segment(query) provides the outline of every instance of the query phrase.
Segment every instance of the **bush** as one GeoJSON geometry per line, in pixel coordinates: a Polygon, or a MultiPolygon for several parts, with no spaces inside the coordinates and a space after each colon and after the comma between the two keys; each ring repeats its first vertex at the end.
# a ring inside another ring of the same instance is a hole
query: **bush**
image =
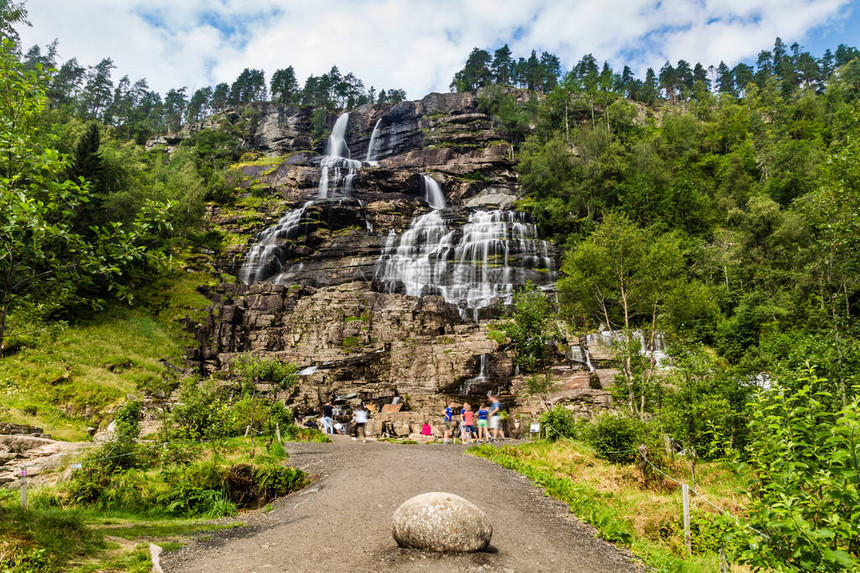
{"type": "Polygon", "coordinates": [[[740,553],[741,560],[760,570],[772,567],[806,571],[857,571],[860,566],[860,495],[857,485],[860,481],[857,438],[860,434],[860,398],[856,398],[836,413],[827,407],[834,402],[831,393],[816,390],[829,386],[827,382],[812,375],[798,381],[805,384],[795,392],[778,387],[764,391],[752,406],[751,439],[747,452],[747,463],[753,477],[749,488],[753,495],[750,517],[753,525],[764,534],[749,532],[748,546],[740,553]]]}
{"type": "Polygon", "coordinates": [[[588,430],[588,440],[594,447],[599,457],[617,463],[630,463],[638,457],[637,446],[645,441],[647,433],[646,425],[642,421],[625,414],[602,414],[588,430]]]}
{"type": "Polygon", "coordinates": [[[576,439],[579,433],[578,428],[579,424],[574,412],[561,406],[556,406],[553,409],[543,413],[540,419],[541,427],[546,428],[548,438],[552,440],[556,440],[562,437],[576,439]]]}
{"type": "Polygon", "coordinates": [[[306,482],[306,474],[298,469],[278,465],[260,466],[255,466],[247,464],[239,464],[230,468],[227,473],[225,479],[226,490],[230,500],[238,506],[245,508],[254,508],[259,507],[277,497],[286,495],[304,486],[306,482]]]}
{"type": "Polygon", "coordinates": [[[212,381],[200,383],[194,378],[190,378],[182,383],[178,402],[166,417],[164,426],[171,429],[171,437],[185,438],[196,440],[204,440],[221,438],[229,435],[226,426],[226,416],[228,410],[219,398],[217,389],[212,381]]]}
{"type": "Polygon", "coordinates": [[[282,428],[282,437],[287,441],[305,442],[328,443],[331,441],[325,433],[317,429],[301,427],[294,425],[290,425],[285,428],[282,428]]]}

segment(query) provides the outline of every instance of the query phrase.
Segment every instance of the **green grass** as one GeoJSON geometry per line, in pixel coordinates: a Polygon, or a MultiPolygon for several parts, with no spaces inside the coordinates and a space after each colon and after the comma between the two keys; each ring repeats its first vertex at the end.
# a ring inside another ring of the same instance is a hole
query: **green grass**
{"type": "Polygon", "coordinates": [[[0,569],[5,573],[58,572],[90,573],[100,571],[150,572],[152,565],[149,554],[148,543],[155,543],[167,551],[174,550],[187,543],[191,537],[242,526],[242,522],[212,523],[199,520],[169,520],[143,521],[131,515],[85,510],[37,509],[23,511],[8,502],[0,507],[0,569]],[[130,543],[119,544],[116,539],[126,540],[130,543]]]}
{"type": "MultiPolygon", "coordinates": [[[[470,453],[490,460],[524,475],[545,489],[546,494],[565,502],[579,519],[596,527],[603,538],[628,547],[656,571],[681,572],[719,571],[719,527],[713,525],[715,516],[712,509],[695,496],[691,501],[696,528],[701,534],[699,538],[694,537],[693,555],[687,555],[680,527],[681,500],[680,489],[670,482],[662,481],[646,484],[639,470],[634,465],[615,465],[598,459],[588,452],[568,443],[540,441],[515,447],[478,446],[468,449],[470,453]]],[[[743,498],[739,495],[740,481],[730,470],[717,463],[700,463],[697,472],[697,488],[717,503],[736,514],[743,513],[743,498]]],[[[689,478],[680,466],[670,472],[689,482],[689,478]]]]}
{"type": "Polygon", "coordinates": [[[190,336],[177,321],[186,316],[201,320],[209,303],[196,289],[199,284],[217,283],[218,279],[206,273],[193,273],[177,270],[154,278],[137,296],[140,306],[133,308],[116,305],[70,325],[52,338],[45,338],[36,345],[0,359],[0,419],[42,427],[55,438],[67,440],[88,440],[87,428],[107,418],[106,411],[130,394],[139,393],[142,388],[158,389],[162,385],[166,370],[161,360],[182,364],[184,347],[188,345],[190,336]]]}

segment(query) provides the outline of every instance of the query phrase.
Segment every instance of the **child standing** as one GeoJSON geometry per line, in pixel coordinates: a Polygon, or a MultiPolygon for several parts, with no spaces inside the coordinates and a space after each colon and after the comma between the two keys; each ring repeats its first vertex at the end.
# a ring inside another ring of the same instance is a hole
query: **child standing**
{"type": "Polygon", "coordinates": [[[474,413],[471,409],[470,404],[465,403],[463,407],[462,421],[463,435],[463,443],[469,443],[470,440],[474,431],[473,418],[474,420],[474,413]]]}
{"type": "Polygon", "coordinates": [[[477,413],[478,415],[477,423],[478,437],[478,441],[480,444],[482,440],[489,440],[488,425],[489,411],[487,408],[486,404],[481,404],[477,413]]]}

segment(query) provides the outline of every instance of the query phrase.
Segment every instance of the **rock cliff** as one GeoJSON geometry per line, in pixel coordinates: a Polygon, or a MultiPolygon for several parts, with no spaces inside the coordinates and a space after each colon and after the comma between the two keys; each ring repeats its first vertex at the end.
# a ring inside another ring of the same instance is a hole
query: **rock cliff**
{"type": "MultiPolygon", "coordinates": [[[[436,411],[448,398],[469,399],[477,404],[489,391],[508,392],[516,376],[509,352],[488,337],[490,322],[514,288],[528,280],[551,290],[557,254],[552,246],[540,241],[525,217],[509,210],[520,193],[509,146],[489,115],[480,112],[475,94],[432,94],[419,101],[363,106],[342,117],[330,117],[331,135],[314,141],[309,109],[264,104],[243,127],[243,144],[256,155],[232,169],[230,178],[238,193],[235,203],[211,207],[210,218],[229,238],[219,263],[241,281],[205,289],[213,304],[207,321],[187,324],[197,340],[188,357],[194,367],[210,372],[226,368],[235,354],[245,352],[267,353],[295,362],[303,368],[300,385],[286,398],[298,412],[316,410],[322,396],[346,405],[360,400],[380,406],[397,397],[418,412],[436,411]]],[[[243,121],[237,113],[227,113],[219,119],[187,127],[185,131],[150,143],[171,147],[200,129],[226,129],[243,121]]]]}

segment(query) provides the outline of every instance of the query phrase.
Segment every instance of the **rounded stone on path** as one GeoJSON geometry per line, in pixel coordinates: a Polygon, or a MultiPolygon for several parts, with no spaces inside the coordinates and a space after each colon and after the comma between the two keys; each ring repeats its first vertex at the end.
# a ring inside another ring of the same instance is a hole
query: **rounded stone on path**
{"type": "Polygon", "coordinates": [[[457,495],[443,492],[430,492],[413,497],[402,504],[395,512],[393,518],[393,535],[399,546],[445,553],[466,552],[474,552],[484,550],[489,545],[492,535],[492,526],[485,514],[478,506],[457,495]]]}

